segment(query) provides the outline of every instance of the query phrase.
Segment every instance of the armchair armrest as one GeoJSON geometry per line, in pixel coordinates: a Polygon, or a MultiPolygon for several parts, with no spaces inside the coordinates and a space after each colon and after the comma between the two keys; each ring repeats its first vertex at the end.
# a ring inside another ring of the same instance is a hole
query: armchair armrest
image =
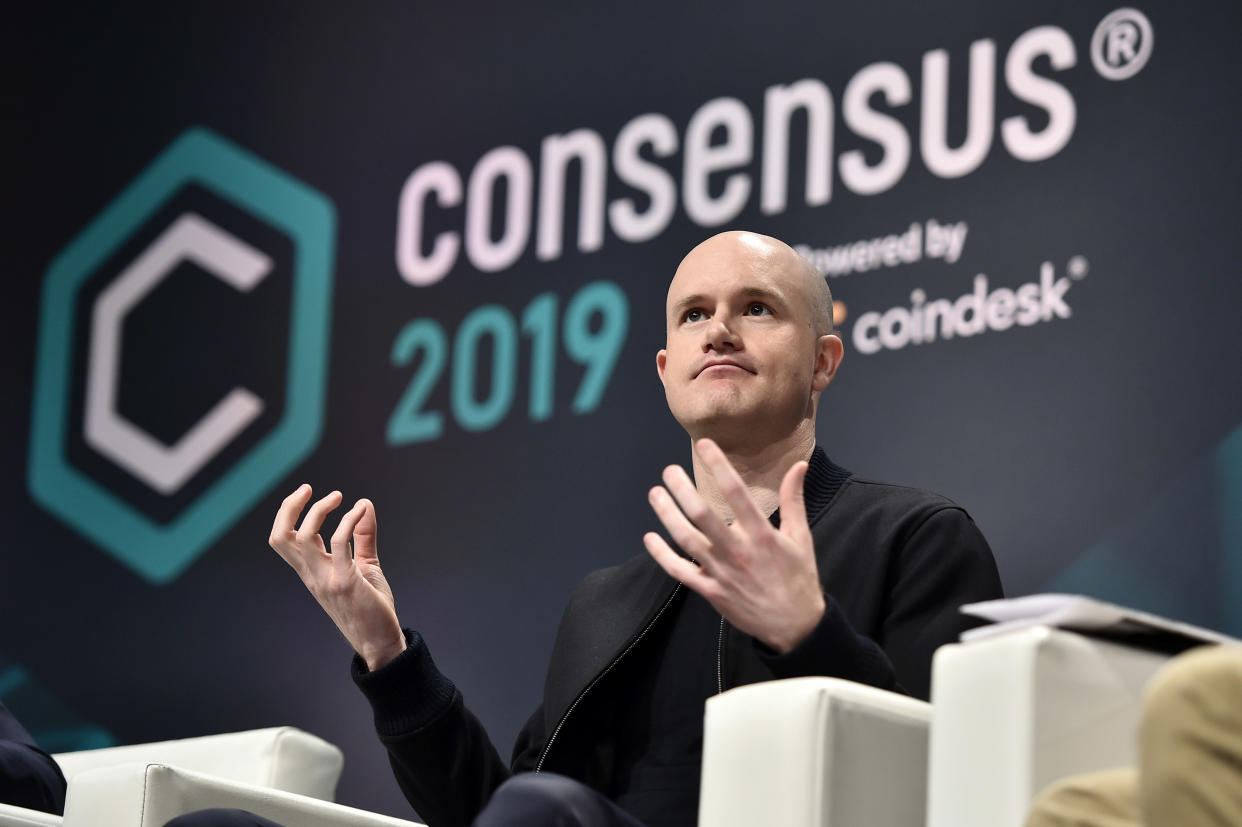
{"type": "Polygon", "coordinates": [[[60,817],[46,813],[6,804],[0,804],[0,827],[59,827],[62,822],[60,817]]]}
{"type": "Polygon", "coordinates": [[[337,784],[343,767],[343,755],[338,748],[326,741],[294,727],[285,726],[151,743],[114,747],[53,755],[68,781],[83,771],[125,763],[142,762],[158,762],[225,779],[267,787],[330,801],[334,798],[337,784]]]}
{"type": "Polygon", "coordinates": [[[121,827],[160,827],[174,817],[198,810],[213,808],[238,808],[292,827],[424,827],[415,823],[292,793],[236,782],[158,763],[135,763],[83,771],[70,781],[63,827],[98,827],[103,824],[121,827]]]}
{"type": "Polygon", "coordinates": [[[755,684],[733,689],[707,700],[699,818],[700,827],[752,827],[771,823],[788,827],[922,827],[925,818],[930,704],[904,696],[836,678],[810,677],[755,684]]]}
{"type": "Polygon", "coordinates": [[[1039,626],[939,648],[934,656],[932,686],[933,717],[927,827],[1015,827],[1022,824],[1032,799],[1049,783],[1069,775],[1135,763],[1135,733],[1141,709],[1143,687],[1169,656],[1062,630],[1039,626]]]}

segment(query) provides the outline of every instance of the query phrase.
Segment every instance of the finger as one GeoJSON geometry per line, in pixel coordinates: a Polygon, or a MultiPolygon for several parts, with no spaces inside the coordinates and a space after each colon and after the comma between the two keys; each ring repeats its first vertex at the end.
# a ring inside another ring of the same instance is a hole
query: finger
{"type": "Polygon", "coordinates": [[[798,540],[805,540],[809,535],[809,526],[807,520],[804,497],[804,482],[809,466],[805,460],[794,464],[784,476],[780,490],[781,532],[785,535],[798,540]]]}
{"type": "Polygon", "coordinates": [[[285,540],[289,535],[294,533],[294,528],[297,518],[313,493],[310,485],[303,484],[285,498],[277,512],[273,525],[269,542],[275,549],[278,542],[285,540]]]}
{"type": "Polygon", "coordinates": [[[333,510],[339,506],[343,498],[341,492],[333,491],[313,504],[307,512],[297,533],[299,540],[305,540],[314,535],[318,534],[327,515],[333,510]]]}
{"type": "Polygon", "coordinates": [[[702,594],[709,580],[700,568],[676,553],[663,538],[653,532],[647,532],[643,538],[644,546],[655,561],[671,578],[702,594]]]}
{"type": "Polygon", "coordinates": [[[353,531],[353,548],[355,559],[360,561],[364,560],[378,564],[377,543],[377,516],[373,503],[368,499],[359,499],[354,508],[362,505],[363,511],[353,531]]]}
{"type": "Polygon", "coordinates": [[[333,566],[339,570],[348,570],[352,564],[350,541],[354,534],[355,529],[365,512],[363,501],[359,501],[342,518],[330,541],[333,566]]]}
{"type": "Polygon", "coordinates": [[[727,552],[728,539],[728,527],[718,514],[709,506],[700,494],[684,469],[674,464],[666,467],[662,476],[665,486],[686,518],[717,549],[727,552]]]}
{"type": "Polygon", "coordinates": [[[710,565],[715,562],[712,558],[711,543],[687,518],[678,507],[669,492],[657,485],[649,491],[648,499],[653,510],[673,539],[684,552],[697,559],[704,565],[710,565]]]}
{"type": "Polygon", "coordinates": [[[752,535],[762,532],[770,528],[766,516],[759,511],[743,481],[724,453],[713,440],[705,438],[698,441],[696,448],[707,469],[714,477],[718,488],[733,512],[735,522],[752,535]]]}

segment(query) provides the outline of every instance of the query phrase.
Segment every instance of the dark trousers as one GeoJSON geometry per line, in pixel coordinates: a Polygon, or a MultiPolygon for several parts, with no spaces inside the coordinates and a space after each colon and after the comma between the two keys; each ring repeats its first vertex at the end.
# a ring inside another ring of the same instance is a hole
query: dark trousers
{"type": "Polygon", "coordinates": [[[573,779],[550,773],[524,773],[511,778],[498,788],[484,809],[475,820],[474,827],[585,827],[644,827],[641,823],[597,791],[573,779]]]}
{"type": "Polygon", "coordinates": [[[241,810],[233,809],[212,809],[198,811],[179,816],[166,823],[165,827],[282,827],[277,823],[241,810]]]}
{"type": "MultiPolygon", "coordinates": [[[[487,805],[474,822],[474,827],[644,827],[641,823],[619,808],[603,795],[573,779],[549,773],[527,773],[513,777],[498,788],[487,805]]],[[[165,827],[280,827],[270,821],[239,810],[205,810],[181,816],[169,822],[165,827]]]]}

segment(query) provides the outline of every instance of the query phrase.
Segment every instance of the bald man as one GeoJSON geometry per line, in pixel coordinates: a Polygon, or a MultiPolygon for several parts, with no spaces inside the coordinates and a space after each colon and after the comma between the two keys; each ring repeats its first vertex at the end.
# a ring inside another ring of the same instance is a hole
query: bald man
{"type": "Polygon", "coordinates": [[[841,365],[843,346],[833,329],[831,295],[824,279],[786,244],[759,234],[729,231],[695,246],[675,272],[666,301],[667,341],[655,360],[671,412],[690,437],[692,475],[672,464],[648,499],[673,543],[652,532],[643,537],[646,553],[587,577],[571,594],[551,655],[542,702],[520,733],[510,763],[504,763],[452,682],[437,669],[421,636],[402,628],[377,558],[375,507],[361,499],[344,515],[326,547],[318,534],[325,519],[343,500],[335,491],[311,505],[299,528],[296,521],[313,496],[306,484],[285,499],[272,528],[271,545],[294,568],[355,649],[354,678],[373,706],[377,729],[406,797],[431,827],[556,824],[692,827],[697,819],[704,701],[724,689],[757,681],[825,674],[926,698],[932,652],[967,626],[958,605],[1002,596],[999,578],[988,545],[963,509],[935,494],[866,480],[833,463],[816,442],[818,401],[841,365]]]}

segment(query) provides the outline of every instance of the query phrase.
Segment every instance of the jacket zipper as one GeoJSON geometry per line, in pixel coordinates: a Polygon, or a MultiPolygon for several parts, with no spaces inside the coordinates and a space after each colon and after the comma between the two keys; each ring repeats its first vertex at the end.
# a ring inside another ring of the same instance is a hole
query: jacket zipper
{"type": "Polygon", "coordinates": [[[723,640],[725,629],[725,618],[721,614],[718,637],[717,660],[717,695],[723,692],[722,661],[723,640]]]}
{"type": "Polygon", "coordinates": [[[583,699],[587,693],[623,659],[657,622],[682,587],[682,583],[677,583],[674,589],[656,614],[623,651],[614,658],[605,669],[598,674],[580,693],[563,715],[546,743],[535,768],[534,772],[540,772],[551,747],[556,739],[568,718],[583,699]]]}

